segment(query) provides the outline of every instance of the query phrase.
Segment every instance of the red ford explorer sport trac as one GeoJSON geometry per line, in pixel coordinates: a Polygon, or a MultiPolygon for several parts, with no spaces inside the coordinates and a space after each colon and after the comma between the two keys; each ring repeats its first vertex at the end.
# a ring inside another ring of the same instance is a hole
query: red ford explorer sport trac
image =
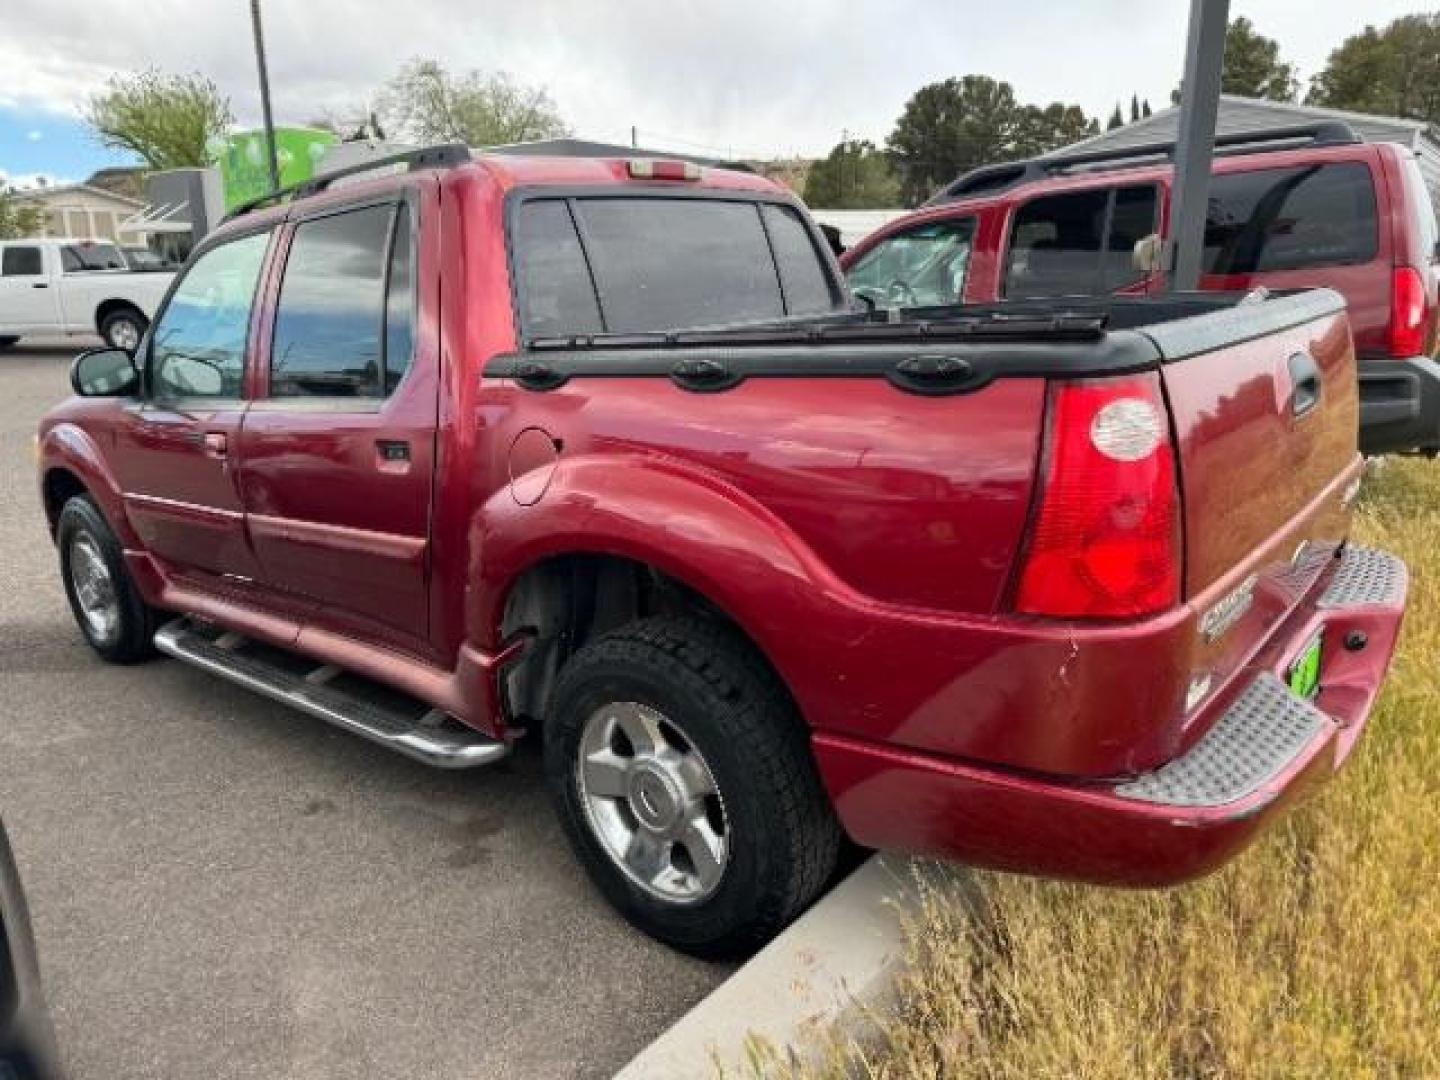
{"type": "Polygon", "coordinates": [[[1177,883],[1218,866],[1353,751],[1392,654],[1408,586],[1396,558],[1346,542],[1360,476],[1354,346],[1339,293],[1092,298],[869,311],[852,300],[819,231],[791,194],[759,177],[672,161],[497,158],[441,146],[321,178],[236,213],[194,252],[134,355],[103,349],[76,359],[72,396],[41,421],[39,485],[78,628],[102,659],[128,664],[159,650],[438,768],[485,766],[525,739],[540,743],[554,803],[578,857],[615,907],[648,933],[698,955],[738,954],[762,944],[811,902],[835,872],[841,839],[1030,872],[1127,885],[1177,883]]]}

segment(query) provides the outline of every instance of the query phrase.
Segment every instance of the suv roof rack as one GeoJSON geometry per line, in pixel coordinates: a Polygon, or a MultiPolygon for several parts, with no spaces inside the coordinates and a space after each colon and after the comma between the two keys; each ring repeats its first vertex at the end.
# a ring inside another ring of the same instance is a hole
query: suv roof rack
{"type": "MultiPolygon", "coordinates": [[[[997,193],[1017,185],[1084,167],[1112,163],[1118,168],[1139,167],[1155,164],[1154,158],[1173,159],[1177,143],[1175,139],[1110,149],[1065,153],[985,166],[966,172],[926,202],[927,206],[949,202],[968,195],[997,193]]],[[[1262,153],[1293,149],[1299,146],[1326,146],[1355,144],[1362,141],[1350,125],[1340,121],[1330,120],[1313,123],[1248,131],[1217,136],[1214,141],[1217,157],[1245,153],[1262,153]]]]}
{"type": "Polygon", "coordinates": [[[228,213],[223,220],[227,221],[268,205],[275,204],[287,199],[303,198],[326,190],[335,180],[398,165],[407,165],[409,171],[431,168],[450,168],[472,161],[469,147],[461,143],[434,145],[407,151],[359,163],[315,176],[299,183],[273,191],[240,204],[228,213]]]}

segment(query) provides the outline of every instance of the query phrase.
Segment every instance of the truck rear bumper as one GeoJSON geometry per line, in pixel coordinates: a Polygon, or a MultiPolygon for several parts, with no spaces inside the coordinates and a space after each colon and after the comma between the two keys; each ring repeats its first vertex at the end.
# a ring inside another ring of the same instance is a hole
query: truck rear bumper
{"type": "Polygon", "coordinates": [[[1325,592],[1236,683],[1237,691],[1213,706],[1218,715],[1206,735],[1181,756],[1147,774],[1104,782],[1079,782],[1002,770],[827,733],[815,735],[816,757],[844,827],[862,845],[958,860],[988,867],[1111,884],[1144,886],[1179,883],[1213,870],[1246,845],[1273,818],[1341,767],[1362,731],[1392,656],[1408,584],[1404,564],[1382,552],[1349,548],[1325,592]],[[1294,695],[1284,681],[1289,664],[1316,634],[1324,635],[1321,689],[1313,704],[1294,695]]]}
{"type": "Polygon", "coordinates": [[[1419,450],[1433,453],[1440,450],[1440,365],[1426,356],[1406,359],[1361,359],[1358,368],[1360,399],[1360,449],[1369,455],[1419,450]]]}

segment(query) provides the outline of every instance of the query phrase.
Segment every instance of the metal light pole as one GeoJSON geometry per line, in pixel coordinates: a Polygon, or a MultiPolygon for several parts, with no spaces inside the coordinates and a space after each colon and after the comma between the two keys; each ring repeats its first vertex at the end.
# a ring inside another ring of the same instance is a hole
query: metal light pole
{"type": "Polygon", "coordinates": [[[1225,34],[1228,22],[1229,0],[1191,0],[1175,159],[1174,185],[1171,203],[1171,227],[1166,261],[1171,291],[1197,289],[1202,263],[1204,235],[1223,62],[1225,34]]]}
{"type": "Polygon", "coordinates": [[[267,159],[272,191],[280,188],[279,168],[272,113],[259,0],[250,0],[250,9],[259,81],[267,159]]]}

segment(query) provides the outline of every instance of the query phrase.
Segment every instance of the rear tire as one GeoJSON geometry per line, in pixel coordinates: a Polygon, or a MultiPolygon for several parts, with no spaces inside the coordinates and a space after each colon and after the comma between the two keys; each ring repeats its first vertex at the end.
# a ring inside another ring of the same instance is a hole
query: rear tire
{"type": "Polygon", "coordinates": [[[143,601],[127,571],[118,540],[98,508],[88,496],[78,494],[66,502],[59,515],[56,534],[65,591],[78,626],[95,652],[110,663],[131,664],[154,655],[153,639],[160,614],[143,601]]]}
{"type": "Polygon", "coordinates": [[[123,349],[133,354],[137,349],[149,322],[138,310],[128,307],[121,307],[110,312],[100,321],[99,330],[101,335],[110,346],[123,349]]]}
{"type": "Polygon", "coordinates": [[[808,731],[781,684],[748,642],[723,625],[690,616],[643,619],[593,640],[571,658],[558,677],[544,730],[546,772],[552,797],[576,854],[599,889],[630,922],[652,936],[694,956],[721,957],[747,953],[766,943],[816,898],[834,871],[842,835],[811,756],[808,731]]]}
{"type": "Polygon", "coordinates": [[[16,336],[5,335],[7,336],[0,336],[0,352],[9,349],[19,342],[20,338],[16,336]]]}

